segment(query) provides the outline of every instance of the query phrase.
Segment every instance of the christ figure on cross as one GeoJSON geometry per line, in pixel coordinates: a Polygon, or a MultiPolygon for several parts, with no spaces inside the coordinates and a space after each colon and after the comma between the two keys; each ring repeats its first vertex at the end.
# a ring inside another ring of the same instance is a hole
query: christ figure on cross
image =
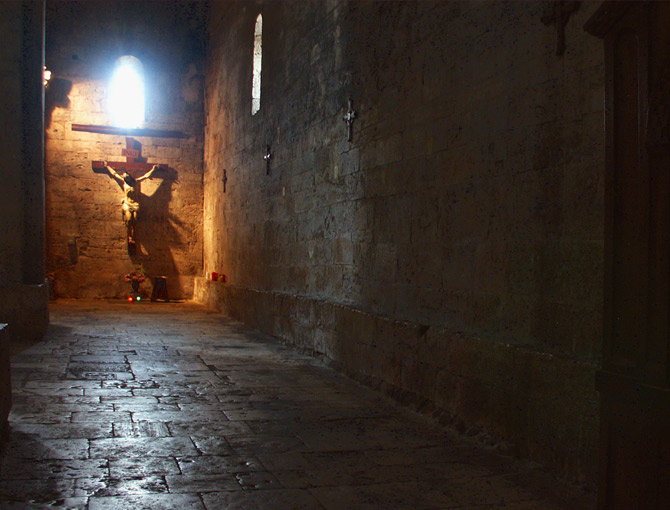
{"type": "Polygon", "coordinates": [[[135,227],[137,220],[140,206],[139,201],[140,193],[137,186],[142,181],[151,178],[156,170],[160,169],[159,165],[154,165],[150,171],[139,177],[135,178],[129,173],[125,171],[120,175],[106,161],[102,161],[103,165],[111,176],[117,181],[124,191],[125,197],[122,202],[122,211],[124,223],[126,224],[128,235],[128,246],[134,245],[135,241],[135,227]]]}

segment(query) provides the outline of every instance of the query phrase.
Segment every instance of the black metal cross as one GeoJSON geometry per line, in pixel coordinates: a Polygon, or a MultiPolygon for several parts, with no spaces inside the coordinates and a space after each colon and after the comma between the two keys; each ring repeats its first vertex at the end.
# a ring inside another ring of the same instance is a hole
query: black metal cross
{"type": "Polygon", "coordinates": [[[270,145],[266,145],[266,154],[264,155],[264,159],[266,162],[266,175],[269,175],[270,171],[270,161],[273,155],[273,154],[270,149],[270,145]]]}
{"type": "Polygon", "coordinates": [[[348,136],[347,141],[351,142],[353,138],[353,123],[355,118],[357,114],[353,109],[353,102],[351,98],[348,101],[348,110],[343,119],[347,125],[348,129],[348,136]]]}
{"type": "Polygon", "coordinates": [[[542,23],[546,25],[554,24],[557,32],[557,41],[556,54],[560,56],[565,52],[565,27],[572,13],[578,10],[580,6],[580,1],[555,1],[547,4],[545,11],[541,19],[542,23]]]}

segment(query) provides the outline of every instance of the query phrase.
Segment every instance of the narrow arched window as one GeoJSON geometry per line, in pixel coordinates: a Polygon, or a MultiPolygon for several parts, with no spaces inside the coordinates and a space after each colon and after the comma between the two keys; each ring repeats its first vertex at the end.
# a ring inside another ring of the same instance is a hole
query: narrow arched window
{"type": "Polygon", "coordinates": [[[137,128],[142,126],[145,116],[145,91],[143,65],[135,56],[126,55],[117,59],[110,85],[109,100],[109,107],[113,125],[126,128],[137,128]]]}
{"type": "Polygon", "coordinates": [[[261,78],[262,56],[262,16],[260,13],[256,19],[254,37],[253,64],[252,87],[252,103],[251,112],[253,116],[259,111],[261,98],[261,78]]]}

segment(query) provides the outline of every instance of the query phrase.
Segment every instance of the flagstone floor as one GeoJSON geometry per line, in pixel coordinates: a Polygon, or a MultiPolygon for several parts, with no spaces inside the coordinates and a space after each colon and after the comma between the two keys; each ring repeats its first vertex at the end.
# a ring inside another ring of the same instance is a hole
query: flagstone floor
{"type": "Polygon", "coordinates": [[[303,355],[226,318],[192,304],[134,304],[104,301],[52,303],[48,338],[12,358],[13,398],[10,439],[0,463],[0,508],[151,509],[452,509],[572,510],[592,508],[592,498],[569,491],[536,468],[476,446],[303,355]]]}

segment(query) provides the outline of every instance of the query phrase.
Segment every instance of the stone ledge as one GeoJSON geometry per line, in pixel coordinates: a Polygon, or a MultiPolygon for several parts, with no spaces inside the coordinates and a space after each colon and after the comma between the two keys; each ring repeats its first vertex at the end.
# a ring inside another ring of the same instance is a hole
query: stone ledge
{"type": "Polygon", "coordinates": [[[594,383],[597,366],[540,352],[528,347],[521,347],[485,340],[450,329],[394,320],[336,303],[292,295],[254,290],[197,278],[194,287],[194,299],[210,308],[218,310],[262,332],[279,338],[341,370],[360,382],[380,390],[400,402],[470,435],[476,435],[511,452],[544,464],[562,477],[594,486],[597,472],[598,396],[594,383]]]}
{"type": "Polygon", "coordinates": [[[41,340],[46,332],[49,320],[48,307],[48,282],[43,284],[17,284],[0,286],[0,322],[5,322],[9,324],[7,329],[8,341],[12,353],[21,350],[21,346],[29,345],[41,340]]]}
{"type": "Polygon", "coordinates": [[[0,445],[5,443],[8,437],[9,428],[8,423],[8,416],[11,409],[12,401],[11,373],[10,368],[10,346],[8,329],[8,325],[4,323],[0,323],[0,445]]]}

